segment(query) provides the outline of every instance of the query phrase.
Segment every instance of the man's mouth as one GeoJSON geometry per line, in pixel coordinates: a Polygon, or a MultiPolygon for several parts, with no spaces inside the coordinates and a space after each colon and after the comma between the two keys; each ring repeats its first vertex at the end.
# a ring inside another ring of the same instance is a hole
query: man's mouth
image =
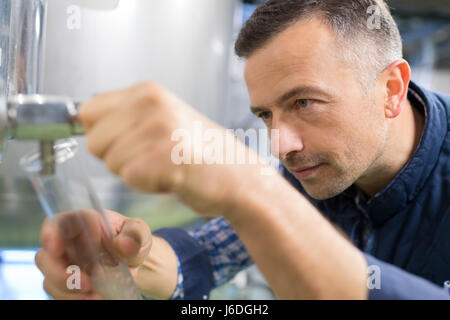
{"type": "Polygon", "coordinates": [[[299,179],[299,180],[308,178],[314,175],[323,164],[318,164],[318,165],[310,167],[299,168],[293,169],[290,170],[297,179],[299,179]]]}

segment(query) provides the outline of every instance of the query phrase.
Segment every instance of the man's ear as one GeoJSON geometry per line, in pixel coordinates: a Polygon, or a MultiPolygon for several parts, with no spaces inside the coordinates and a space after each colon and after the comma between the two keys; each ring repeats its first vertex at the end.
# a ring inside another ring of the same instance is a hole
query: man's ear
{"type": "Polygon", "coordinates": [[[388,67],[383,71],[384,77],[383,77],[385,85],[385,117],[391,119],[397,117],[401,112],[403,104],[407,97],[409,84],[411,77],[411,69],[407,61],[402,59],[394,62],[388,67]]]}

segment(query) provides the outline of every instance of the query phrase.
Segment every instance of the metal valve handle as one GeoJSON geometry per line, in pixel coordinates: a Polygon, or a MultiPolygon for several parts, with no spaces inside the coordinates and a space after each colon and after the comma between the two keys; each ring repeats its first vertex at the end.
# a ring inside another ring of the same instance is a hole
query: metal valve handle
{"type": "Polygon", "coordinates": [[[53,148],[55,141],[69,138],[76,135],[83,135],[84,131],[81,125],[77,120],[79,103],[70,98],[62,96],[30,95],[16,95],[7,99],[0,99],[0,157],[4,148],[4,142],[8,139],[12,139],[26,141],[38,141],[40,145],[43,166],[42,171],[43,174],[54,174],[54,169],[53,148]]]}

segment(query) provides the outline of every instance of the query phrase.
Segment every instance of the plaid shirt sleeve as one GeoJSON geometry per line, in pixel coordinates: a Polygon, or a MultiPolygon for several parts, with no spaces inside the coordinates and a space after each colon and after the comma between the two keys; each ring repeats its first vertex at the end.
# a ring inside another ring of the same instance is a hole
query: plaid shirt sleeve
{"type": "Polygon", "coordinates": [[[230,280],[239,272],[253,264],[244,246],[231,226],[222,218],[217,218],[196,229],[187,232],[180,229],[168,229],[158,230],[155,235],[162,237],[168,241],[172,246],[177,256],[178,262],[178,283],[171,300],[190,299],[208,299],[210,290],[221,285],[230,280]],[[193,254],[189,252],[195,252],[194,257],[188,257],[193,254]],[[186,279],[190,279],[190,283],[186,283],[186,279]],[[197,279],[194,284],[192,279],[197,279]],[[190,243],[188,247],[185,243],[190,243]]]}
{"type": "Polygon", "coordinates": [[[190,235],[206,248],[212,268],[214,283],[214,287],[218,287],[232,279],[237,273],[252,265],[253,263],[246,249],[234,230],[223,218],[218,218],[195,230],[189,232],[190,235]]]}
{"type": "Polygon", "coordinates": [[[171,298],[169,299],[172,300],[184,300],[184,296],[183,279],[183,274],[182,272],[180,260],[176,254],[177,262],[177,268],[178,272],[177,285],[171,298]]]}

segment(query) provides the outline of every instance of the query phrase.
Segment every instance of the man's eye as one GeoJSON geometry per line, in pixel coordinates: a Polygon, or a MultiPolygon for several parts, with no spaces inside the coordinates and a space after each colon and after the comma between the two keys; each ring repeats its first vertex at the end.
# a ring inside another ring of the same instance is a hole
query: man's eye
{"type": "Polygon", "coordinates": [[[263,112],[259,114],[258,117],[262,119],[263,120],[269,120],[271,117],[271,112],[263,112]]]}
{"type": "Polygon", "coordinates": [[[313,100],[307,99],[297,99],[295,102],[294,106],[297,108],[303,109],[309,107],[313,102],[313,100]]]}

